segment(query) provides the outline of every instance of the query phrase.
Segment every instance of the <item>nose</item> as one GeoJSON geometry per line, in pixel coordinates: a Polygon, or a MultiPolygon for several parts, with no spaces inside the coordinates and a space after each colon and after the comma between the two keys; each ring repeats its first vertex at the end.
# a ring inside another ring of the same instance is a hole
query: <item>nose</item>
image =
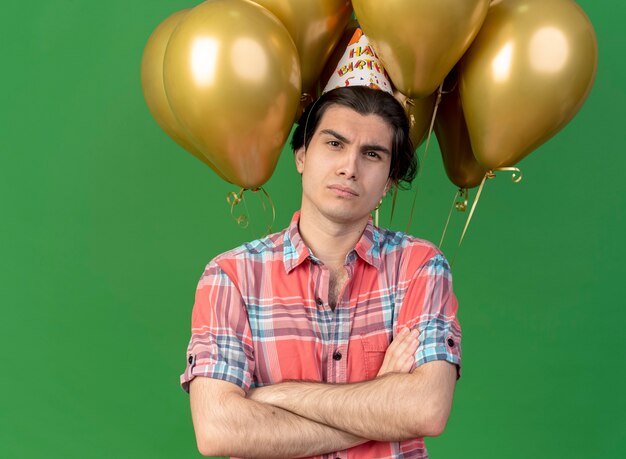
{"type": "Polygon", "coordinates": [[[355,148],[347,148],[341,156],[338,166],[337,171],[337,175],[341,176],[345,178],[353,180],[357,179],[358,175],[358,165],[359,155],[355,148]]]}

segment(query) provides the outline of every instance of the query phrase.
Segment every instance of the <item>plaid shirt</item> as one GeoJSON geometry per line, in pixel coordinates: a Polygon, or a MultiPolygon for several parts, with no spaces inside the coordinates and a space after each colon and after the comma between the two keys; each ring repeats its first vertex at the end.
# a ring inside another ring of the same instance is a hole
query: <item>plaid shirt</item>
{"type": "MultiPolygon", "coordinates": [[[[400,233],[377,228],[369,221],[361,238],[345,260],[348,278],[340,294],[334,311],[328,305],[330,271],[306,247],[298,231],[299,212],[287,229],[222,254],[208,264],[199,282],[192,317],[192,334],[187,354],[187,367],[180,380],[185,391],[194,377],[203,376],[231,382],[246,391],[250,388],[279,383],[284,380],[303,380],[336,383],[358,382],[375,378],[382,364],[386,349],[395,335],[405,326],[419,329],[419,346],[415,355],[415,366],[437,360],[446,360],[460,367],[460,346],[461,332],[457,317],[457,302],[453,292],[449,265],[437,248],[428,242],[400,233]]],[[[387,443],[371,441],[353,448],[322,456],[330,458],[428,458],[423,438],[413,440],[387,443]]]]}

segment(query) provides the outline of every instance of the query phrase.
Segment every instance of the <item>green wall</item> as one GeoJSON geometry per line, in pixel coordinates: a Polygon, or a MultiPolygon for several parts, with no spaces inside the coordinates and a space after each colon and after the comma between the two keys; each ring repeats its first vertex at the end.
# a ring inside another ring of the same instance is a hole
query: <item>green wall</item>
{"type": "MultiPolygon", "coordinates": [[[[4,458],[197,458],[187,398],[177,384],[184,365],[195,286],[206,262],[216,254],[262,233],[261,216],[253,217],[256,229],[240,230],[231,219],[224,196],[234,188],[220,181],[208,168],[173,143],[154,122],[143,100],[138,71],[144,44],[152,30],[169,14],[194,4],[183,1],[4,1],[1,32],[0,157],[2,315],[0,321],[1,382],[0,456],[4,458]]],[[[626,388],[623,280],[626,193],[622,181],[626,170],[624,29],[625,5],[622,1],[579,1],[597,30],[600,56],[596,83],[583,109],[565,129],[520,163],[525,179],[516,186],[504,175],[489,183],[453,269],[464,335],[464,367],[446,434],[428,442],[433,458],[622,457],[626,448],[626,388]]],[[[412,232],[438,242],[455,189],[445,177],[435,142],[425,163],[412,232]]],[[[275,229],[286,225],[299,202],[299,182],[287,150],[267,188],[278,209],[275,229]]],[[[403,194],[392,227],[405,228],[412,194],[403,194]]],[[[451,258],[462,221],[457,216],[444,249],[451,258]]]]}

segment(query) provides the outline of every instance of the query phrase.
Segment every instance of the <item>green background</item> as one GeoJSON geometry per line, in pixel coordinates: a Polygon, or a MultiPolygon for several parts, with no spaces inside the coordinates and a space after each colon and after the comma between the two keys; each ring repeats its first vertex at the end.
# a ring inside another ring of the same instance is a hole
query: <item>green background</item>
{"type": "MultiPolygon", "coordinates": [[[[183,370],[195,287],[205,264],[218,253],[261,234],[264,215],[253,214],[253,229],[240,230],[232,220],[224,196],[235,188],[219,180],[208,168],[177,146],[158,128],[143,100],[139,77],[140,58],[149,33],[169,14],[195,4],[185,1],[4,1],[0,35],[2,45],[0,166],[2,287],[0,421],[0,456],[4,458],[197,458],[186,394],[177,385],[183,370]]],[[[566,128],[520,163],[525,179],[515,186],[504,174],[489,182],[453,269],[464,335],[464,367],[446,434],[427,441],[433,458],[623,457],[626,446],[626,388],[623,279],[626,192],[622,183],[626,171],[624,29],[626,6],[622,1],[579,1],[595,26],[599,43],[599,66],[596,83],[583,109],[566,128]]],[[[438,242],[455,189],[445,178],[435,142],[424,164],[412,233],[438,242]]],[[[267,188],[277,208],[276,229],[286,225],[299,202],[299,179],[287,150],[267,188]]],[[[403,193],[392,226],[404,230],[413,194],[403,193]]],[[[463,217],[457,215],[443,250],[452,259],[463,217]]],[[[251,194],[248,206],[259,210],[262,200],[251,194]]],[[[388,202],[381,222],[388,222],[388,202]]]]}

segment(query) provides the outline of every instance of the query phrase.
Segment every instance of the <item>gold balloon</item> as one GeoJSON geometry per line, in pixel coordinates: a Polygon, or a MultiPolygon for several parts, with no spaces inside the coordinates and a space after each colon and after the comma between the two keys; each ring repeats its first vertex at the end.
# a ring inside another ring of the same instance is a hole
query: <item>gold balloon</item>
{"type": "Polygon", "coordinates": [[[219,170],[231,182],[248,189],[256,189],[266,182],[272,174],[285,141],[289,134],[300,97],[300,70],[296,48],[287,31],[275,16],[262,7],[248,0],[211,0],[196,6],[180,23],[171,36],[164,59],[164,78],[166,93],[174,113],[196,146],[219,170]]]}
{"type": "Polygon", "coordinates": [[[352,18],[348,22],[333,49],[329,57],[326,59],[325,64],[321,72],[319,79],[320,92],[324,89],[333,74],[337,69],[339,62],[343,56],[356,30],[359,26],[358,22],[352,18]]]}
{"type": "Polygon", "coordinates": [[[471,146],[460,98],[456,71],[456,67],[445,81],[444,88],[446,92],[442,97],[439,105],[434,128],[438,141],[446,173],[451,182],[460,188],[468,189],[478,186],[488,171],[476,161],[471,146]]]}
{"type": "Polygon", "coordinates": [[[173,140],[208,166],[224,179],[222,175],[206,157],[187,139],[183,129],[174,115],[172,111],[166,96],[163,79],[163,61],[167,45],[173,31],[178,24],[191,9],[186,9],[175,13],[164,20],[152,33],[144,49],[141,65],[141,81],[145,100],[151,113],[159,125],[173,140]]]}
{"type": "Polygon", "coordinates": [[[407,97],[403,94],[396,90],[393,94],[396,98],[404,107],[408,117],[410,126],[409,134],[414,147],[417,148],[427,137],[434,111],[436,100],[436,94],[432,94],[428,97],[417,99],[412,99],[407,97]]]}
{"type": "Polygon", "coordinates": [[[372,0],[352,0],[353,5],[360,24],[376,50],[394,85],[402,93],[413,98],[425,97],[433,93],[468,48],[481,27],[489,6],[489,0],[396,0],[392,1],[372,0]]]}
{"type": "Polygon", "coordinates": [[[479,162],[489,169],[514,165],[561,129],[579,110],[586,98],[594,81],[597,65],[597,42],[593,28],[584,12],[573,0],[506,0],[493,3],[482,29],[461,63],[461,98],[473,150],[479,162]]]}
{"type": "MultiPolygon", "coordinates": [[[[302,80],[302,88],[308,91],[314,88],[324,65],[340,37],[351,16],[352,10],[350,0],[253,0],[272,12],[283,24],[289,32],[297,48],[300,61],[302,80]]],[[[327,83],[323,81],[322,88],[327,83]]]]}

